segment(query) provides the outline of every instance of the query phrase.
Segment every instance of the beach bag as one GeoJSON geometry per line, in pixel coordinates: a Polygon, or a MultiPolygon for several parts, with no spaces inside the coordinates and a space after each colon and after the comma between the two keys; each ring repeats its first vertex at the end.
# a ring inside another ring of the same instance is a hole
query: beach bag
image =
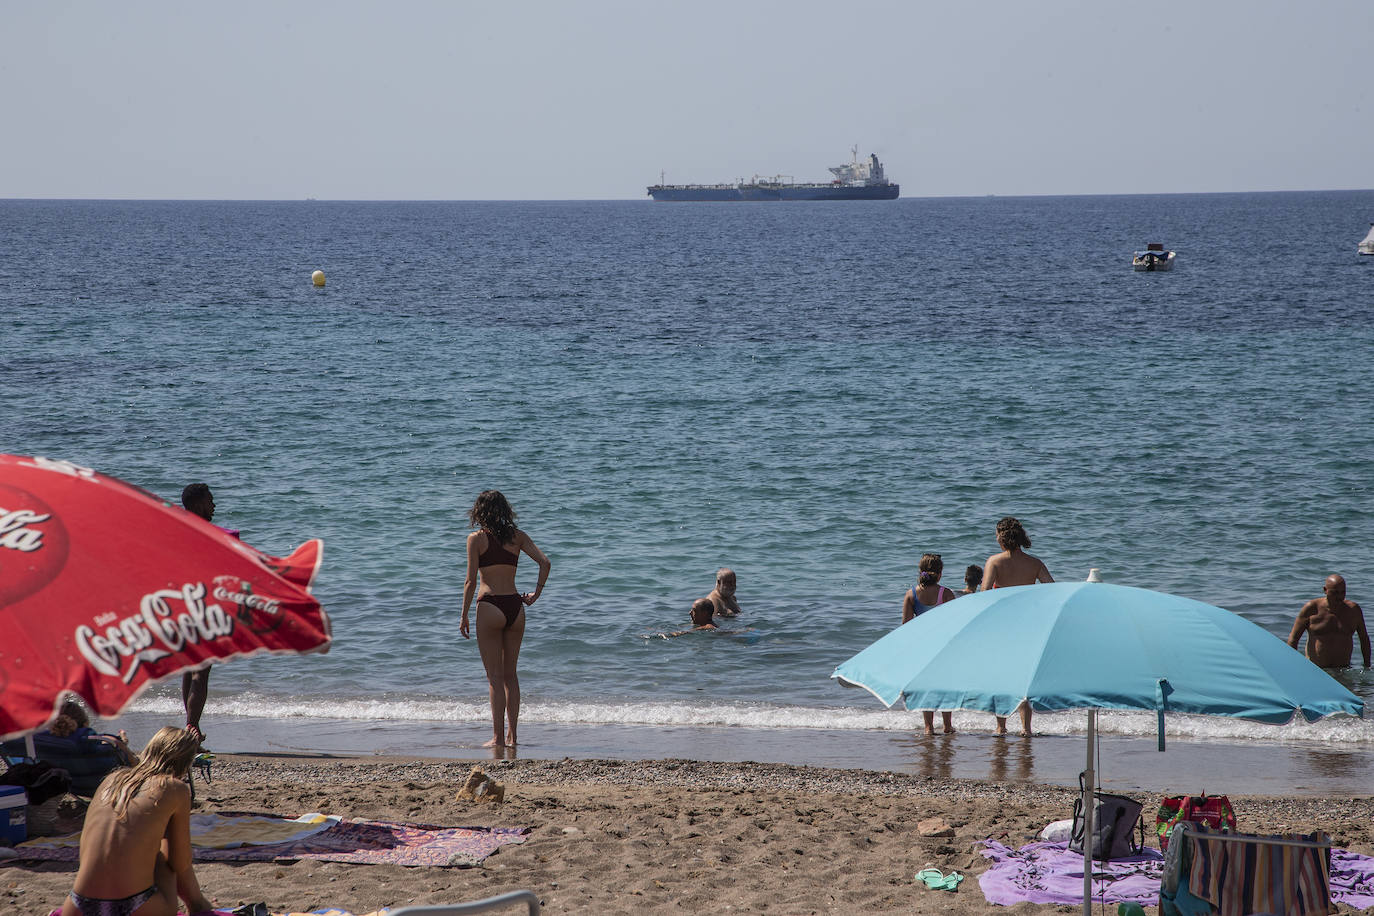
{"type": "Polygon", "coordinates": [[[1214,796],[1204,794],[1197,796],[1173,796],[1163,798],[1156,816],[1156,831],[1162,851],[1167,851],[1170,833],[1176,824],[1186,821],[1207,826],[1216,831],[1231,832],[1236,831],[1236,818],[1228,797],[1224,795],[1214,796]]]}
{"type": "Polygon", "coordinates": [[[30,805],[39,805],[53,798],[58,798],[66,794],[71,786],[71,778],[66,770],[55,767],[45,760],[31,763],[27,762],[10,765],[0,777],[0,785],[22,786],[26,791],[30,805]]]}
{"type": "MultiPolygon", "coordinates": [[[[1094,835],[1092,843],[1092,858],[1101,861],[1122,858],[1140,853],[1144,844],[1144,825],[1141,816],[1143,805],[1125,796],[1099,792],[1094,794],[1094,835]]],[[[1081,796],[1075,800],[1072,831],[1069,846],[1070,851],[1082,853],[1084,846],[1084,821],[1081,796]]]]}

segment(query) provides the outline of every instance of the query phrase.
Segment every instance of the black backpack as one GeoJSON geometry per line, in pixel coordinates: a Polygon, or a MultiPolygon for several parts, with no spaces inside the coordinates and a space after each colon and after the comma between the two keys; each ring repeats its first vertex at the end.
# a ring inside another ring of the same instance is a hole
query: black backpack
{"type": "Polygon", "coordinates": [[[11,765],[0,777],[0,784],[25,787],[29,805],[39,805],[53,798],[65,795],[71,789],[71,777],[65,769],[57,768],[44,760],[31,763],[20,763],[11,765]]]}

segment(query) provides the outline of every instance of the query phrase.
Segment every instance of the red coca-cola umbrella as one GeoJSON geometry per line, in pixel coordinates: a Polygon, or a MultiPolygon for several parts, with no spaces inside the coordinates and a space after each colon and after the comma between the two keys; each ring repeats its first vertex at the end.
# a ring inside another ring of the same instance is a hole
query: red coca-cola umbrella
{"type": "Polygon", "coordinates": [[[52,719],[65,693],[77,694],[101,717],[117,716],[146,686],[207,662],[257,654],[328,651],[331,624],[321,605],[307,592],[320,560],[320,541],[311,541],[286,558],[268,557],[216,526],[135,486],[64,461],[0,454],[0,740],[33,731],[52,719]]]}

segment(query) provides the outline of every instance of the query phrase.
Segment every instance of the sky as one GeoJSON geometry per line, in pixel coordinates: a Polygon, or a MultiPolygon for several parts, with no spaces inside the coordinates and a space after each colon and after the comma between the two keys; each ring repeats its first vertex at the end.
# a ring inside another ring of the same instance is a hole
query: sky
{"type": "Polygon", "coordinates": [[[648,183],[732,181],[757,174],[828,180],[827,168],[874,151],[906,197],[1366,189],[1374,186],[1374,2],[1213,0],[1191,3],[958,0],[858,3],[629,0],[461,2],[237,0],[233,3],[0,1],[0,198],[271,199],[644,199],[648,183]]]}

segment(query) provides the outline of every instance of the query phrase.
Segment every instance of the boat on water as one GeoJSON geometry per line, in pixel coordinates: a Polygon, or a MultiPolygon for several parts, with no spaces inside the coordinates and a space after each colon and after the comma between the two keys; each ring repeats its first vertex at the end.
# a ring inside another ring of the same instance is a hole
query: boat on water
{"type": "Polygon", "coordinates": [[[1358,244],[1357,249],[1358,253],[1362,255],[1374,255],[1374,223],[1371,223],[1370,230],[1363,240],[1358,244]]]}
{"type": "Polygon", "coordinates": [[[661,182],[647,188],[647,193],[656,201],[762,201],[785,200],[891,200],[899,197],[900,185],[887,180],[882,166],[876,155],[870,154],[864,161],[858,158],[858,147],[852,149],[852,162],[829,168],[834,178],[828,182],[793,182],[780,175],[765,179],[757,175],[746,181],[741,180],[733,184],[692,184],[674,185],[661,182]]]}
{"type": "Polygon", "coordinates": [[[1147,250],[1143,252],[1137,251],[1133,253],[1133,270],[1138,271],[1167,271],[1172,269],[1175,258],[1175,251],[1165,251],[1163,243],[1147,243],[1147,250]]]}

